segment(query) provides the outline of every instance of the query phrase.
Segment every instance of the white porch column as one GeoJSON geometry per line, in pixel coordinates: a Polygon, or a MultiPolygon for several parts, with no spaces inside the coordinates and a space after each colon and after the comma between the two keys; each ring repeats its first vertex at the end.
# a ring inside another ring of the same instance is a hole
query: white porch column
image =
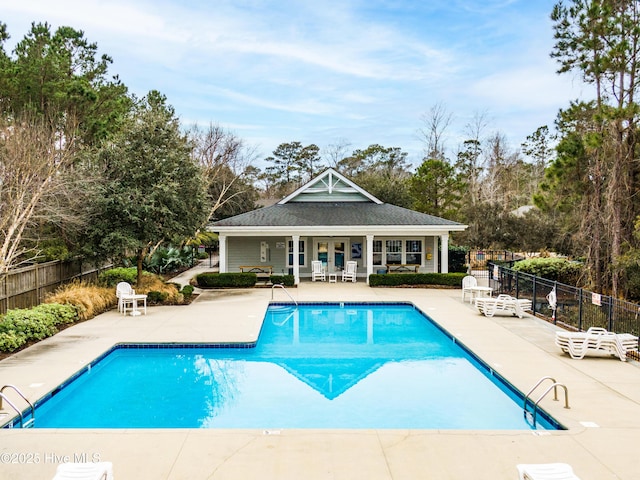
{"type": "Polygon", "coordinates": [[[441,273],[448,273],[448,242],[449,234],[444,234],[440,236],[441,242],[441,273]]]}
{"type": "Polygon", "coordinates": [[[221,233],[218,237],[219,243],[219,273],[227,273],[227,239],[226,235],[221,235],[221,233]]]}
{"type": "Polygon", "coordinates": [[[438,272],[438,264],[439,260],[438,255],[438,237],[434,235],[433,239],[433,243],[432,250],[433,254],[432,255],[434,266],[433,272],[436,273],[438,272]]]}
{"type": "Polygon", "coordinates": [[[292,235],[293,247],[293,265],[294,285],[298,285],[300,281],[299,270],[299,245],[300,235],[292,235]]]}
{"type": "Polygon", "coordinates": [[[366,238],[366,283],[369,284],[369,275],[373,273],[373,243],[374,235],[367,235],[366,238]]]}

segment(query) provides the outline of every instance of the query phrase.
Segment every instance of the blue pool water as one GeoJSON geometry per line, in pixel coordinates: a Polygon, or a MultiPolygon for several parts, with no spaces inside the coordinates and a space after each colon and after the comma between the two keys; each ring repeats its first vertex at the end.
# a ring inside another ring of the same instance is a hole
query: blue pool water
{"type": "MultiPolygon", "coordinates": [[[[254,348],[230,348],[239,346],[165,345],[120,345],[37,404],[35,428],[340,428],[465,429],[532,429],[523,414],[522,401],[515,390],[487,369],[411,304],[316,304],[295,306],[271,305],[266,314],[259,340],[254,348]]],[[[535,428],[559,428],[543,411],[535,428]]]]}

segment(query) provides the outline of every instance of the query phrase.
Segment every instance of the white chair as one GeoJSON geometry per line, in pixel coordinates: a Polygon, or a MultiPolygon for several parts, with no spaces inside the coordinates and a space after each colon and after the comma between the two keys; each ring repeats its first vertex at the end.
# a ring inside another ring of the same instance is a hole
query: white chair
{"type": "Polygon", "coordinates": [[[357,281],[357,261],[347,261],[346,266],[342,273],[342,282],[349,280],[353,282],[357,281]]]}
{"type": "Polygon", "coordinates": [[[572,467],[565,463],[551,463],[549,464],[518,464],[516,467],[519,474],[519,480],[581,480],[574,473],[572,467]]]}
{"type": "Polygon", "coordinates": [[[54,476],[53,480],[69,480],[73,479],[90,480],[113,480],[113,468],[111,462],[79,463],[69,463],[71,462],[58,465],[55,476],[54,476]]]}
{"type": "Polygon", "coordinates": [[[128,310],[132,316],[140,315],[140,311],[138,309],[138,302],[143,301],[143,311],[146,316],[147,310],[147,295],[143,294],[136,294],[134,289],[126,282],[119,282],[116,288],[116,295],[118,299],[118,310],[124,315],[126,315],[128,310]]]}
{"type": "Polygon", "coordinates": [[[118,312],[125,312],[125,304],[129,304],[133,306],[133,299],[129,298],[130,296],[135,295],[135,291],[129,283],[125,282],[119,282],[116,287],[116,296],[118,300],[118,312]]]}
{"type": "Polygon", "coordinates": [[[467,294],[469,294],[470,302],[473,298],[473,292],[472,288],[477,286],[477,280],[474,276],[468,275],[462,279],[462,301],[464,302],[467,294]]]}
{"type": "Polygon", "coordinates": [[[312,261],[312,281],[316,281],[318,279],[322,281],[326,281],[326,270],[324,266],[321,261],[317,260],[319,261],[312,261]]]}

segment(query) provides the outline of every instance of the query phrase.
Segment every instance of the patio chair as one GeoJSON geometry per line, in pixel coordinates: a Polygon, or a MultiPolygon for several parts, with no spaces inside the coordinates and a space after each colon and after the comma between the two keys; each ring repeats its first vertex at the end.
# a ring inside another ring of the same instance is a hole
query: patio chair
{"type": "Polygon", "coordinates": [[[357,261],[347,261],[346,266],[342,273],[342,281],[344,282],[350,280],[355,283],[357,280],[356,276],[357,268],[357,261]]]}
{"type": "Polygon", "coordinates": [[[71,462],[58,465],[55,476],[54,476],[53,480],[69,480],[73,479],[90,480],[113,480],[113,468],[111,462],[79,463],[69,463],[71,462]]]}
{"type": "Polygon", "coordinates": [[[312,261],[312,281],[316,281],[316,279],[323,281],[327,280],[326,279],[326,270],[324,266],[321,261],[312,261]]]}
{"type": "Polygon", "coordinates": [[[125,282],[119,282],[116,287],[116,296],[118,300],[118,312],[125,312],[125,305],[129,305],[133,306],[134,300],[128,297],[135,295],[135,291],[129,283],[125,282]]]}
{"type": "Polygon", "coordinates": [[[548,464],[519,464],[516,466],[519,476],[519,480],[581,480],[574,473],[572,467],[565,463],[550,463],[548,464]]]}
{"type": "Polygon", "coordinates": [[[477,279],[470,275],[466,275],[462,280],[462,301],[464,302],[467,294],[469,294],[470,300],[473,298],[473,292],[472,288],[477,286],[477,279]]]}

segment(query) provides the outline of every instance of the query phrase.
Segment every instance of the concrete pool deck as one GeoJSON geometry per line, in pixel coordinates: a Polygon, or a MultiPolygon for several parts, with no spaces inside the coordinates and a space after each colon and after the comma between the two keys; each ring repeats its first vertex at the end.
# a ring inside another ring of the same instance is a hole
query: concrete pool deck
{"type": "MultiPolygon", "coordinates": [[[[573,361],[553,344],[556,327],[531,316],[486,318],[462,300],[460,290],[397,288],[371,288],[361,281],[354,283],[305,282],[287,291],[298,301],[411,301],[525,393],[542,377],[551,376],[568,387],[570,409],[564,409],[563,391],[556,403],[549,394],[540,405],[569,430],[559,431],[360,430],[126,430],[4,429],[0,431],[0,478],[23,479],[53,479],[57,464],[66,461],[112,461],[115,479],[273,479],[286,480],[345,479],[392,480],[439,479],[517,479],[516,463],[570,463],[581,480],[638,479],[640,471],[636,457],[640,432],[640,363],[596,356],[573,361]]],[[[254,340],[271,297],[281,302],[290,300],[282,289],[252,289],[203,292],[190,306],[149,307],[147,316],[123,317],[114,310],[72,327],[0,362],[0,383],[16,385],[34,402],[117,342],[240,342],[254,340]]]]}

